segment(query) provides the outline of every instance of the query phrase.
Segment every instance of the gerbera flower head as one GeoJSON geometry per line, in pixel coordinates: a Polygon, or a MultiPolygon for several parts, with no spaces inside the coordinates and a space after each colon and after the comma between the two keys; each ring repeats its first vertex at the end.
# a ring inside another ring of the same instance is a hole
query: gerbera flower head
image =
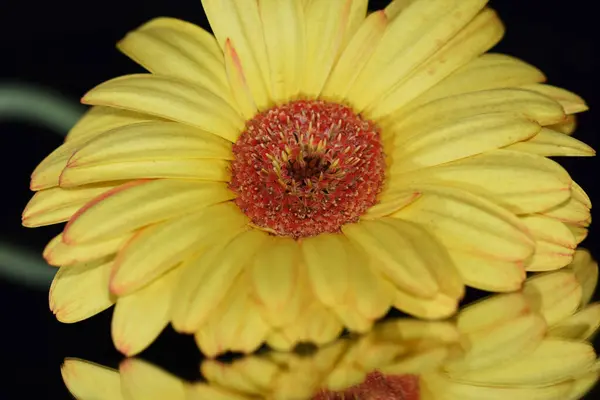
{"type": "Polygon", "coordinates": [[[235,202],[254,224],[279,236],[285,236],[298,239],[326,233],[339,233],[343,225],[358,221],[360,216],[377,203],[377,198],[384,181],[385,163],[380,131],[374,124],[359,117],[349,107],[322,101],[294,101],[259,114],[247,123],[247,127],[233,147],[234,159],[231,166],[232,176],[230,187],[237,195],[235,202]]]}
{"type": "Polygon", "coordinates": [[[203,5],[215,36],[189,23],[170,18],[156,18],[125,36],[118,48],[150,72],[120,77],[98,85],[82,98],[91,107],[60,147],[41,162],[32,175],[31,188],[37,192],[23,213],[24,226],[37,226],[67,222],[64,232],[51,241],[44,254],[49,263],[60,267],[50,293],[51,308],[59,320],[74,323],[116,304],[113,325],[114,344],[128,356],[146,347],[169,322],[179,332],[194,333],[201,350],[212,355],[230,350],[250,352],[265,342],[276,349],[289,349],[304,340],[321,344],[333,340],[344,328],[363,333],[392,307],[418,317],[436,319],[453,315],[467,285],[488,291],[507,292],[521,289],[527,272],[559,269],[571,262],[576,245],[585,238],[590,219],[590,200],[564,169],[547,156],[593,156],[593,150],[570,136],[576,126],[573,114],[586,110],[584,101],[568,91],[540,83],[546,79],[538,69],[506,55],[485,53],[500,40],[505,28],[485,0],[393,0],[386,9],[367,14],[367,0],[203,0],[203,5]]]}
{"type": "Polygon", "coordinates": [[[119,371],[110,370],[81,360],[67,359],[62,369],[64,381],[72,394],[81,399],[96,398],[99,393],[109,393],[114,400],[133,398],[154,399],[224,399],[333,400],[356,399],[434,400],[529,399],[552,400],[560,399],[579,400],[597,383],[600,373],[597,356],[589,341],[600,326],[600,303],[589,303],[589,295],[595,290],[597,266],[586,251],[579,250],[571,266],[563,270],[551,272],[528,279],[522,291],[491,296],[461,310],[453,321],[427,321],[404,318],[379,323],[368,333],[362,336],[342,338],[318,349],[290,352],[264,352],[227,362],[205,359],[200,367],[204,382],[187,382],[141,360],[127,359],[120,366],[119,371]]]}

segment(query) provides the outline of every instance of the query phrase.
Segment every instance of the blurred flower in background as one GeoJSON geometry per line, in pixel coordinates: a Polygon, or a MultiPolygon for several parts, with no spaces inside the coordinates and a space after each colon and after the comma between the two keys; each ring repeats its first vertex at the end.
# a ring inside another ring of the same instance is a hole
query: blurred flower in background
{"type": "Polygon", "coordinates": [[[229,363],[206,359],[200,368],[205,382],[186,382],[142,360],[126,359],[117,371],[77,359],[66,359],[62,369],[63,378],[68,388],[77,399],[149,399],[212,399],[216,400],[267,399],[290,400],[379,399],[430,400],[489,400],[500,399],[572,400],[581,399],[597,381],[600,373],[600,363],[589,341],[600,326],[600,303],[588,303],[597,283],[598,267],[585,250],[578,250],[573,264],[561,271],[545,273],[528,279],[520,292],[493,295],[461,310],[454,320],[436,322],[408,319],[391,320],[376,325],[371,332],[363,336],[343,338],[319,349],[290,352],[271,351],[239,359],[229,363]]]}
{"type": "Polygon", "coordinates": [[[520,289],[528,271],[551,271],[568,265],[590,222],[590,200],[564,169],[546,156],[593,156],[593,150],[570,136],[575,126],[574,114],[588,109],[583,100],[571,92],[541,83],[546,79],[538,69],[509,56],[485,53],[501,39],[505,28],[485,0],[391,2],[386,9],[366,15],[367,0],[237,2],[232,0],[203,0],[203,5],[216,37],[191,24],[171,18],[154,19],[123,38],[118,47],[151,73],[120,77],[97,86],[83,97],[83,103],[93,106],[68,135],[66,142],[41,162],[32,175],[31,187],[36,193],[23,213],[23,225],[32,227],[67,222],[64,231],[50,242],[43,255],[50,264],[60,267],[50,290],[50,307],[61,322],[78,322],[116,304],[112,329],[115,346],[128,356],[145,349],[170,322],[177,331],[194,334],[201,351],[211,356],[230,351],[252,352],[265,342],[275,349],[288,350],[300,342],[328,343],[343,331],[365,332],[392,307],[421,318],[438,319],[453,315],[467,285],[488,291],[507,292],[520,289]]]}

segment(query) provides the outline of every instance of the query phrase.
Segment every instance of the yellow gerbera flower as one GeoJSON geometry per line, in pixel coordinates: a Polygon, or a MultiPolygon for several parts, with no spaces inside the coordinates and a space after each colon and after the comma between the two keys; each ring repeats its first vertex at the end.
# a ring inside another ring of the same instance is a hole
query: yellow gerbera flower
{"type": "Polygon", "coordinates": [[[65,142],[42,162],[32,174],[31,188],[37,192],[24,212],[23,224],[32,227],[68,221],[63,233],[50,242],[44,254],[49,263],[60,267],[50,293],[51,308],[59,320],[74,323],[116,304],[112,333],[117,348],[128,356],[144,349],[169,322],[180,332],[194,333],[201,349],[211,354],[230,350],[250,352],[265,342],[277,349],[290,349],[299,341],[329,342],[345,328],[363,333],[392,307],[422,318],[444,318],[454,313],[466,285],[491,291],[519,290],[528,271],[554,270],[568,264],[590,221],[590,200],[566,171],[545,156],[592,156],[594,151],[569,135],[575,127],[572,114],[586,110],[585,102],[570,92],[543,83],[544,75],[531,65],[502,54],[483,54],[500,40],[504,28],[485,0],[395,0],[385,9],[367,15],[367,0],[202,0],[215,37],[198,27],[172,18],[154,19],[123,38],[118,48],[152,73],[123,76],[98,85],[83,97],[83,103],[94,106],[70,132],[65,142]]]}
{"type": "Polygon", "coordinates": [[[185,382],[143,361],[132,359],[124,360],[118,372],[81,360],[69,359],[64,362],[62,372],[65,383],[76,399],[201,399],[230,400],[256,399],[299,400],[385,399],[420,400],[500,400],[511,399],[532,400],[580,400],[599,380],[600,364],[588,339],[600,328],[600,303],[588,303],[597,281],[598,266],[585,251],[579,251],[571,268],[530,278],[519,292],[492,296],[462,310],[455,321],[433,322],[405,319],[384,322],[362,337],[341,339],[314,352],[305,354],[271,352],[245,357],[226,364],[212,359],[204,361],[201,368],[206,383],[185,382]]]}

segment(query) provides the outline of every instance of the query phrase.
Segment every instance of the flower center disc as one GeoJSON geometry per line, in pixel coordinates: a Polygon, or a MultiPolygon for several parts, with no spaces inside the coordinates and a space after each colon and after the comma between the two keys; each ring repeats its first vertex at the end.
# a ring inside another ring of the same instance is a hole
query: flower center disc
{"type": "Polygon", "coordinates": [[[237,195],[235,202],[254,224],[277,235],[298,238],[312,236],[327,232],[338,232],[344,224],[354,222],[375,203],[384,179],[385,163],[379,128],[372,122],[363,119],[347,107],[339,104],[321,101],[294,101],[262,112],[247,122],[246,129],[233,146],[234,157],[230,187],[237,195]]]}

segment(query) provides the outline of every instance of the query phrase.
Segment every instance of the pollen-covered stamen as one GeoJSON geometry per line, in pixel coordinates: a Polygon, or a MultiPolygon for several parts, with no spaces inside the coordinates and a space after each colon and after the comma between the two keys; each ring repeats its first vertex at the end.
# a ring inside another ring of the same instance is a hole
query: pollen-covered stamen
{"type": "Polygon", "coordinates": [[[257,115],[247,122],[246,129],[233,146],[235,158],[232,164],[232,176],[230,187],[238,195],[236,203],[255,225],[262,227],[278,235],[297,238],[311,236],[326,232],[338,232],[343,224],[356,221],[367,209],[375,204],[383,181],[385,165],[379,129],[374,123],[364,120],[348,107],[339,104],[320,101],[296,101],[270,109],[257,115]]]}

